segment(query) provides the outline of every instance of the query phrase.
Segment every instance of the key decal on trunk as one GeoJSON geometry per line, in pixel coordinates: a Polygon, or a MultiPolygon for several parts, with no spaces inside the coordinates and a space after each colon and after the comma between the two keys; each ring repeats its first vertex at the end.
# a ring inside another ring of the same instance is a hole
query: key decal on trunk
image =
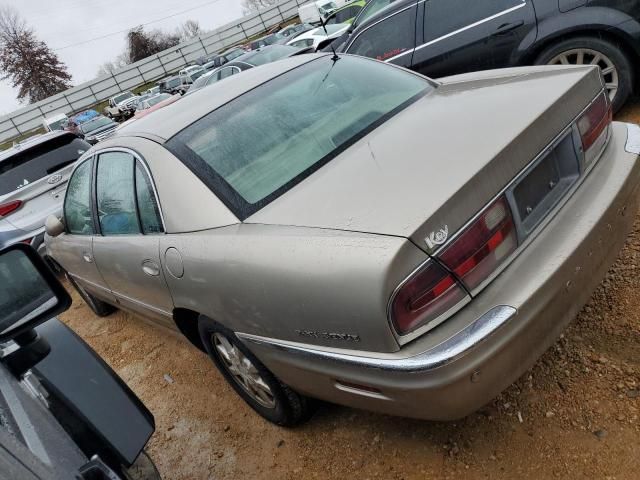
{"type": "Polygon", "coordinates": [[[425,242],[430,249],[434,248],[445,243],[447,239],[448,235],[448,225],[445,225],[443,228],[436,232],[431,232],[429,236],[425,238],[425,242]]]}

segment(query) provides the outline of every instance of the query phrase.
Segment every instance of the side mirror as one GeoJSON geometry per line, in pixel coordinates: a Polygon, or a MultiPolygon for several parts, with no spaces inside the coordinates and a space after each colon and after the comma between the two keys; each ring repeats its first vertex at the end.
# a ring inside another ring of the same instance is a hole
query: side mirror
{"type": "Polygon", "coordinates": [[[56,237],[63,233],[65,229],[62,222],[57,216],[53,215],[49,215],[46,219],[45,224],[45,232],[51,237],[56,237]]]}
{"type": "Polygon", "coordinates": [[[6,342],[15,338],[68,309],[71,304],[71,298],[62,285],[56,278],[44,261],[33,248],[25,244],[18,243],[8,247],[0,252],[0,343],[6,342]]]}

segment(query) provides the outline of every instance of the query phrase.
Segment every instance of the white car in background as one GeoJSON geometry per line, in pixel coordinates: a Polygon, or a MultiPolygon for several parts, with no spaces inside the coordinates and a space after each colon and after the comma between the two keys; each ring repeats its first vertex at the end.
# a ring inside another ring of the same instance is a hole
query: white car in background
{"type": "Polygon", "coordinates": [[[188,75],[193,72],[196,71],[200,70],[202,67],[199,65],[191,65],[193,66],[189,66],[179,71],[179,75],[188,75]]]}
{"type": "Polygon", "coordinates": [[[329,25],[326,25],[326,32],[324,27],[317,28],[304,33],[298,36],[294,39],[288,42],[287,45],[293,46],[298,48],[313,47],[316,51],[321,43],[328,39],[333,39],[337,38],[349,28],[349,24],[333,24],[329,25]]]}

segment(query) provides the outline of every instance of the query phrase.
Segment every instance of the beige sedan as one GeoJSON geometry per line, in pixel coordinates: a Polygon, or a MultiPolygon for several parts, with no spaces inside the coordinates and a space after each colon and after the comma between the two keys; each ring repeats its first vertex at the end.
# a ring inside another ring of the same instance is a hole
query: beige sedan
{"type": "Polygon", "coordinates": [[[403,69],[364,58],[319,54],[291,58],[244,72],[233,82],[210,86],[131,124],[81,157],[69,182],[62,219],[48,218],[47,250],[99,316],[118,308],[135,312],[183,333],[196,347],[205,350],[240,396],[263,417],[282,425],[298,424],[312,413],[311,397],[395,415],[432,419],[458,419],[485,404],[523,373],[554,341],[587,300],[621,248],[635,216],[640,178],[638,128],[611,121],[611,107],[597,67],[539,67],[468,74],[435,82],[403,69]]]}

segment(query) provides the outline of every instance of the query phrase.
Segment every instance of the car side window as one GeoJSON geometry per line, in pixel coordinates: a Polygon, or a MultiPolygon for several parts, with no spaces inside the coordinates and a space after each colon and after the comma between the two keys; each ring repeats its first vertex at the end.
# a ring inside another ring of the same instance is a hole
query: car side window
{"type": "Polygon", "coordinates": [[[135,173],[136,195],[137,202],[141,227],[144,234],[148,234],[163,233],[163,228],[159,211],[151,181],[139,162],[136,162],[135,173]]]}
{"type": "Polygon", "coordinates": [[[377,59],[383,61],[398,55],[415,47],[415,8],[410,8],[387,18],[382,21],[363,31],[353,42],[348,49],[347,53],[359,55],[377,59]]]}
{"type": "Polygon", "coordinates": [[[222,68],[219,73],[219,79],[223,79],[228,77],[234,74],[235,73],[233,70],[234,67],[230,67],[226,68],[222,68]]]}
{"type": "Polygon", "coordinates": [[[426,5],[425,11],[424,34],[425,42],[439,38],[452,32],[468,26],[509,9],[523,4],[525,0],[493,0],[490,2],[470,2],[467,0],[430,0],[426,5]]]}
{"type": "Polygon", "coordinates": [[[64,215],[66,227],[69,233],[79,235],[92,235],[95,231],[91,206],[91,190],[92,162],[88,160],[79,165],[69,180],[64,204],[64,215]]]}
{"type": "Polygon", "coordinates": [[[102,235],[117,235],[141,233],[136,210],[136,205],[134,181],[134,156],[124,152],[107,152],[99,155],[97,171],[96,190],[98,216],[102,235]]]}
{"type": "Polygon", "coordinates": [[[396,0],[370,0],[362,10],[358,16],[353,23],[355,27],[361,24],[376,13],[381,10],[395,1],[396,0]]]}

